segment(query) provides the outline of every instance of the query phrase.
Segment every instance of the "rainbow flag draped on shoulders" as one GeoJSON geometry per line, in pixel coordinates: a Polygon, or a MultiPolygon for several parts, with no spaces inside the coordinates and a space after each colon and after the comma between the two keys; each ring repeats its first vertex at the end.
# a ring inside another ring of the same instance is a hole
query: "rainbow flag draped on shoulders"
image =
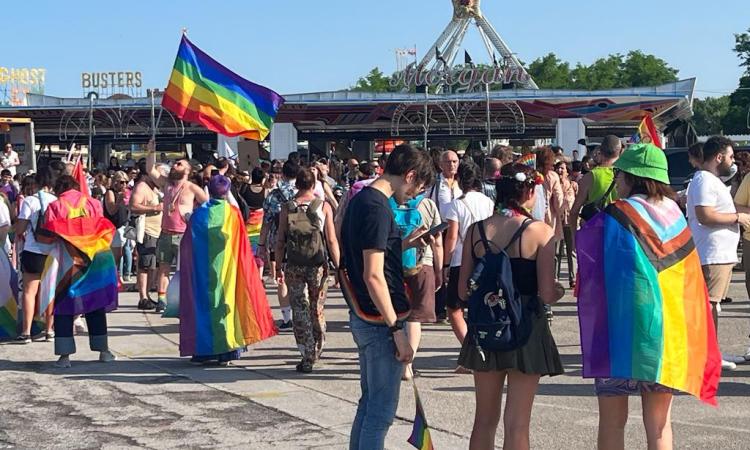
{"type": "Polygon", "coordinates": [[[668,199],[658,204],[647,203],[641,196],[615,202],[583,226],[576,236],[579,267],[578,303],[584,377],[623,378],[657,383],[695,396],[707,403],[714,405],[721,369],[721,361],[706,288],[698,255],[689,228],[677,204],[668,199]]]}
{"type": "Polygon", "coordinates": [[[241,136],[255,140],[264,140],[269,133],[277,113],[284,100],[279,94],[265,87],[256,84],[242,78],[219,63],[194,45],[183,35],[170,79],[162,100],[162,106],[175,114],[182,120],[197,123],[215,132],[228,136],[241,136]]]}
{"type": "Polygon", "coordinates": [[[59,237],[47,258],[41,280],[40,291],[40,314],[53,300],[55,314],[72,315],[84,314],[103,308],[108,312],[117,308],[118,296],[118,282],[115,262],[110,247],[116,229],[110,221],[101,216],[95,217],[86,216],[73,218],[62,218],[45,222],[45,228],[59,237]]]}
{"type": "Polygon", "coordinates": [[[17,337],[17,328],[18,306],[17,300],[18,296],[18,278],[17,274],[4,250],[0,249],[0,340],[17,337]]]}
{"type": "Polygon", "coordinates": [[[179,314],[180,320],[180,356],[213,356],[238,350],[246,346],[269,338],[277,334],[270,307],[253,258],[242,217],[238,209],[223,200],[213,199],[194,210],[180,247],[180,266],[181,270],[179,314]]]}

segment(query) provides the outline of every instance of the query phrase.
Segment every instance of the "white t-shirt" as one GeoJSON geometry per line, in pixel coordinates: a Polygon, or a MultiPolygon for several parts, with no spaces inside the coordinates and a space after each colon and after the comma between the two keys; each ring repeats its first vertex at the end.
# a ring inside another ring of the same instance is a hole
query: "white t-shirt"
{"type": "Polygon", "coordinates": [[[437,204],[440,214],[444,217],[448,206],[452,201],[462,196],[464,194],[458,185],[458,181],[454,178],[452,188],[441,173],[437,178],[435,185],[427,191],[427,196],[433,200],[437,204]]]}
{"type": "Polygon", "coordinates": [[[12,177],[16,175],[16,166],[20,164],[20,160],[17,152],[12,150],[8,155],[4,151],[0,153],[0,163],[3,169],[8,169],[11,173],[12,177]]]}
{"type": "Polygon", "coordinates": [[[39,193],[31,196],[26,196],[21,205],[18,218],[29,221],[24,235],[25,241],[23,250],[30,252],[47,255],[51,250],[51,245],[39,243],[35,240],[33,231],[36,226],[40,211],[43,215],[48,206],[57,199],[55,196],[46,192],[40,191],[39,193]],[[39,203],[41,198],[42,204],[39,203]]]}
{"type": "MultiPolygon", "coordinates": [[[[4,201],[0,201],[0,227],[6,226],[10,227],[11,223],[10,212],[8,207],[4,201]]],[[[10,242],[7,235],[4,243],[0,243],[3,247],[7,255],[10,253],[11,247],[10,242]]]]}
{"type": "Polygon", "coordinates": [[[458,240],[450,262],[451,267],[457,267],[461,265],[464,239],[469,227],[474,223],[486,219],[492,215],[494,207],[492,200],[481,192],[472,191],[452,201],[445,209],[445,214],[442,214],[444,220],[457,222],[459,225],[459,231],[458,240]]]}
{"type": "Polygon", "coordinates": [[[739,224],[714,226],[708,226],[700,224],[695,213],[695,207],[700,206],[708,206],[713,207],[717,213],[737,213],[728,185],[724,185],[719,178],[707,171],[700,170],[696,173],[689,185],[687,200],[688,221],[699,256],[702,265],[715,264],[730,264],[738,262],[737,249],[740,237],[739,224]]]}

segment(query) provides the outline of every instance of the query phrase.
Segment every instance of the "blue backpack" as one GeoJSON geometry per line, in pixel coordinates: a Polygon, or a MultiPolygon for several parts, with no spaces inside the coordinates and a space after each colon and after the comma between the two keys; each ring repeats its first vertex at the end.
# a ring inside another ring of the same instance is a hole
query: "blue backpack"
{"type": "MultiPolygon", "coordinates": [[[[424,196],[420,195],[402,205],[397,204],[393,196],[389,199],[389,203],[402,238],[409,236],[413,231],[422,225],[422,217],[417,208],[424,196]]],[[[419,257],[417,248],[411,248],[404,251],[402,255],[402,265],[405,276],[413,276],[421,270],[421,267],[418,263],[419,257]]]]}
{"type": "Polygon", "coordinates": [[[529,302],[526,306],[514,285],[510,259],[506,251],[521,235],[532,221],[527,219],[512,237],[507,246],[499,252],[493,254],[486,236],[483,220],[477,223],[477,229],[480,235],[480,241],[474,243],[472,249],[475,265],[474,270],[468,282],[468,336],[477,348],[484,361],[486,351],[501,352],[515,350],[526,344],[533,329],[533,316],[538,312],[538,302],[529,302]],[[480,243],[484,246],[485,253],[481,258],[477,258],[473,247],[480,243]]]}

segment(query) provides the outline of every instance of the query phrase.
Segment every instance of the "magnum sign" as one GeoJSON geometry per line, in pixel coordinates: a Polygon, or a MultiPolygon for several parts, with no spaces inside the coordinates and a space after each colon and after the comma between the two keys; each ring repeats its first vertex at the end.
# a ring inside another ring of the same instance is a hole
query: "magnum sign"
{"type": "Polygon", "coordinates": [[[514,67],[484,67],[474,68],[468,67],[456,69],[442,68],[427,71],[412,64],[404,70],[396,74],[390,81],[392,87],[403,85],[409,88],[422,85],[432,86],[447,85],[459,85],[457,92],[473,92],[478,87],[488,84],[509,83],[515,82],[526,85],[531,77],[522,68],[514,67]]]}
{"type": "Polygon", "coordinates": [[[142,76],[141,72],[85,72],[81,74],[81,86],[85,89],[96,88],[100,89],[123,88],[138,88],[142,87],[142,76]]]}

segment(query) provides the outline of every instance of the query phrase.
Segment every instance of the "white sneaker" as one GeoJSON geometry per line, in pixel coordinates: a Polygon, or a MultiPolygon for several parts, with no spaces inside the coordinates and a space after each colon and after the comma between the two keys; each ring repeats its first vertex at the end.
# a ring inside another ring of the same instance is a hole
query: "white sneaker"
{"type": "Polygon", "coordinates": [[[737,367],[735,363],[730,361],[722,360],[721,364],[722,370],[726,370],[733,371],[737,369],[737,367]]]}
{"type": "Polygon", "coordinates": [[[117,359],[116,355],[115,355],[109,351],[102,351],[104,352],[100,352],[99,361],[102,362],[111,362],[116,360],[117,359]]]}
{"type": "Polygon", "coordinates": [[[74,328],[75,334],[79,334],[87,332],[86,331],[86,330],[83,319],[79,317],[74,320],[74,328]]]}
{"type": "Polygon", "coordinates": [[[54,365],[57,368],[69,368],[71,367],[71,363],[69,357],[69,355],[63,355],[59,357],[58,361],[55,362],[54,365]]]}
{"type": "Polygon", "coordinates": [[[729,354],[722,354],[722,360],[738,364],[746,362],[744,356],[740,356],[729,354]]]}

